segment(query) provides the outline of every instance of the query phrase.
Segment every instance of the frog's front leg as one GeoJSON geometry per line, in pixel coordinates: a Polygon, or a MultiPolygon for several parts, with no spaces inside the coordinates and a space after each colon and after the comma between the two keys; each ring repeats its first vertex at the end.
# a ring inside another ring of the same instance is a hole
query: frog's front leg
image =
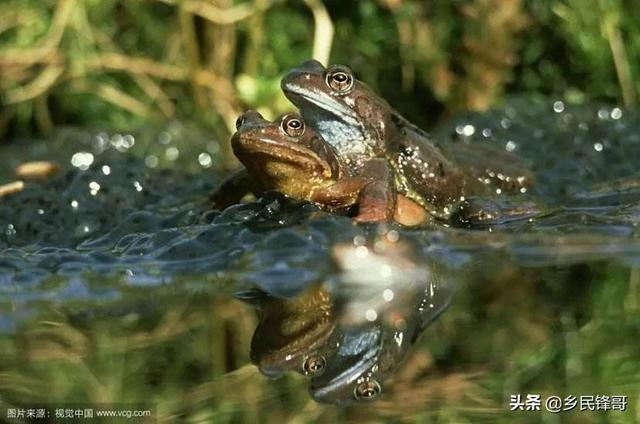
{"type": "Polygon", "coordinates": [[[393,219],[396,203],[396,195],[392,171],[384,159],[378,158],[368,161],[358,175],[340,178],[337,182],[315,193],[312,200],[330,209],[343,209],[354,205],[358,205],[358,213],[353,219],[358,222],[372,222],[387,221],[393,219]]]}
{"type": "Polygon", "coordinates": [[[392,170],[386,159],[382,158],[375,158],[368,161],[360,172],[359,176],[366,178],[371,182],[359,193],[358,204],[358,213],[354,220],[358,222],[369,222],[388,221],[393,218],[396,207],[396,193],[394,175],[392,170]]]}
{"type": "Polygon", "coordinates": [[[252,192],[251,185],[251,179],[247,170],[243,168],[242,170],[237,171],[224,181],[216,191],[210,194],[209,198],[214,208],[223,209],[233,204],[237,203],[246,195],[252,192]]]}

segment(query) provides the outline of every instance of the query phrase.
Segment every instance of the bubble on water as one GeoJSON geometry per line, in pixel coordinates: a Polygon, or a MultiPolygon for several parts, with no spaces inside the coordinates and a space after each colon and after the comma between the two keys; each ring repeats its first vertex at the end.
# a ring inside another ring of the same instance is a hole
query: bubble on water
{"type": "Polygon", "coordinates": [[[103,174],[106,175],[110,175],[111,171],[111,168],[107,165],[103,165],[101,169],[103,174]]]}
{"type": "Polygon", "coordinates": [[[102,153],[108,147],[109,143],[109,138],[107,134],[103,132],[97,134],[94,138],[93,143],[94,151],[98,154],[102,153]]]}
{"type": "Polygon", "coordinates": [[[135,138],[131,135],[126,135],[116,134],[110,139],[110,144],[120,152],[124,152],[131,148],[135,143],[135,138]]]}
{"type": "Polygon", "coordinates": [[[509,152],[513,152],[517,148],[517,144],[514,141],[510,140],[506,142],[505,149],[509,152]]]}
{"type": "Polygon", "coordinates": [[[145,165],[150,168],[154,168],[158,166],[159,162],[159,160],[157,156],[153,155],[150,155],[145,158],[145,165]]]}
{"type": "Polygon", "coordinates": [[[365,317],[368,321],[372,322],[376,320],[378,315],[376,311],[373,309],[368,309],[365,313],[365,317]]]}
{"type": "Polygon", "coordinates": [[[73,200],[70,202],[70,206],[74,209],[77,209],[79,206],[79,204],[77,200],[73,200]]]}
{"type": "Polygon", "coordinates": [[[560,113],[564,111],[565,110],[565,106],[563,102],[561,101],[555,101],[553,104],[553,109],[556,113],[560,113]]]}
{"type": "Polygon", "coordinates": [[[614,108],[613,108],[610,114],[611,119],[617,120],[621,118],[622,116],[622,111],[620,108],[616,107],[614,108]]]}
{"type": "Polygon", "coordinates": [[[82,170],[87,170],[93,164],[94,160],[94,156],[91,152],[80,151],[82,152],[77,152],[72,156],[71,160],[71,164],[76,167],[82,170]]]}
{"type": "Polygon", "coordinates": [[[166,158],[171,161],[173,161],[177,160],[180,154],[180,152],[178,148],[174,147],[170,147],[166,149],[165,154],[166,158]]]}
{"type": "Polygon", "coordinates": [[[16,234],[16,230],[13,224],[8,224],[6,228],[5,233],[8,236],[13,236],[16,234]]]}
{"type": "Polygon", "coordinates": [[[209,141],[211,142],[207,143],[207,151],[212,154],[215,154],[219,152],[220,151],[220,147],[218,142],[214,141],[209,141]]]}
{"type": "Polygon", "coordinates": [[[356,246],[363,246],[366,242],[366,238],[362,235],[358,235],[353,238],[353,244],[356,246]]]}
{"type": "Polygon", "coordinates": [[[399,235],[398,231],[394,230],[390,230],[386,235],[386,238],[388,241],[393,243],[398,241],[399,239],[399,235]]]}
{"type": "Polygon", "coordinates": [[[166,131],[162,131],[158,136],[158,140],[161,144],[165,145],[170,143],[172,139],[172,137],[170,133],[166,131]]]}
{"type": "Polygon", "coordinates": [[[468,124],[463,126],[462,133],[463,135],[468,137],[472,136],[475,132],[475,127],[472,125],[468,124]]]}
{"type": "Polygon", "coordinates": [[[361,258],[365,258],[368,255],[369,251],[369,249],[365,246],[358,246],[355,251],[357,257],[363,259],[361,258]]]}
{"type": "Polygon", "coordinates": [[[504,118],[500,120],[500,125],[503,129],[507,129],[510,128],[511,124],[511,122],[509,119],[505,118],[504,118]]]}
{"type": "Polygon", "coordinates": [[[610,115],[608,110],[604,108],[602,108],[598,110],[597,115],[599,119],[603,120],[609,118],[609,114],[610,115]]]}
{"type": "Polygon", "coordinates": [[[210,168],[212,165],[212,158],[210,154],[206,153],[202,152],[204,153],[200,153],[198,157],[198,161],[201,166],[205,168],[210,168]]]}
{"type": "Polygon", "coordinates": [[[139,181],[135,181],[134,180],[133,185],[136,190],[136,191],[140,192],[144,189],[139,181]]]}
{"type": "Polygon", "coordinates": [[[93,181],[89,183],[90,194],[94,196],[98,193],[101,187],[100,184],[94,181],[93,181]]]}
{"type": "Polygon", "coordinates": [[[392,301],[394,297],[394,293],[393,290],[389,289],[385,289],[382,295],[384,300],[388,302],[392,301]]]}
{"type": "Polygon", "coordinates": [[[482,135],[487,138],[491,137],[492,133],[492,130],[489,128],[484,128],[482,131],[482,135]]]}
{"type": "Polygon", "coordinates": [[[597,142],[593,144],[594,150],[595,150],[599,152],[603,150],[604,147],[602,143],[598,142],[597,142]]]}

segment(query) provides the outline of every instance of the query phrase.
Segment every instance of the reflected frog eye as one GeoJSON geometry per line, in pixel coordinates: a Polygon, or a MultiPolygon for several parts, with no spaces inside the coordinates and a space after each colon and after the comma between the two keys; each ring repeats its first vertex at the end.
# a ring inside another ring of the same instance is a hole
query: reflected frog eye
{"type": "Polygon", "coordinates": [[[326,362],[325,358],[321,355],[311,355],[305,359],[302,365],[302,369],[304,374],[308,376],[316,376],[321,374],[324,370],[326,366],[326,362]]]}
{"type": "Polygon", "coordinates": [[[352,88],[353,84],[353,78],[350,72],[346,70],[335,70],[328,73],[326,77],[326,82],[329,87],[338,92],[344,93],[348,91],[352,88]]]}
{"type": "Polygon", "coordinates": [[[245,117],[244,115],[240,115],[237,119],[235,123],[235,126],[237,130],[245,123],[245,117]]]}
{"type": "Polygon", "coordinates": [[[293,137],[297,137],[302,136],[305,130],[305,126],[302,119],[295,115],[287,115],[282,121],[282,128],[287,135],[293,137]]]}
{"type": "Polygon", "coordinates": [[[376,380],[372,379],[358,384],[354,389],[354,396],[356,400],[361,401],[367,401],[376,399],[382,391],[381,386],[376,380]]]}

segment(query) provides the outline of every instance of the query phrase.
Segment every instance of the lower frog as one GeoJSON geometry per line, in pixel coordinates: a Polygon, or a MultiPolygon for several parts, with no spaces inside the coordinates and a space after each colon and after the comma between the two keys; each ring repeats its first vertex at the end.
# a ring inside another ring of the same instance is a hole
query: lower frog
{"type": "Polygon", "coordinates": [[[219,205],[227,192],[232,193],[227,199],[237,197],[249,190],[257,195],[269,190],[275,190],[292,198],[312,202],[327,211],[345,213],[357,208],[354,219],[358,222],[374,222],[395,219],[399,224],[414,225],[424,222],[427,214],[422,207],[402,195],[396,196],[393,175],[383,159],[375,158],[366,162],[356,174],[350,174],[337,153],[314,129],[307,127],[302,118],[295,114],[286,114],[272,122],[267,121],[257,111],[248,111],[238,118],[236,125],[237,131],[232,137],[231,142],[234,154],[246,168],[227,182],[215,195],[219,205]]]}

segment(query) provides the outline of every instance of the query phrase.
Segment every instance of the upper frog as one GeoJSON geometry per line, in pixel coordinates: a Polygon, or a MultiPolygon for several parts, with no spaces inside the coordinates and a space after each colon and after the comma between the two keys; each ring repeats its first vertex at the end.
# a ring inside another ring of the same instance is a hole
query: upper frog
{"type": "Polygon", "coordinates": [[[289,72],[282,80],[282,88],[285,94],[299,109],[304,119],[322,135],[335,148],[344,161],[349,172],[356,172],[372,158],[384,157],[393,168],[397,191],[425,206],[433,215],[448,218],[454,205],[468,196],[490,193],[497,189],[517,191],[531,183],[531,176],[513,155],[506,155],[497,148],[459,145],[447,149],[433,141],[426,133],[403,117],[364,83],[355,78],[351,70],[344,65],[333,65],[326,68],[318,61],[310,60],[289,72]]]}
{"type": "Polygon", "coordinates": [[[249,111],[238,118],[236,132],[232,137],[231,142],[234,153],[246,168],[252,185],[251,190],[258,193],[268,190],[275,190],[293,198],[312,202],[329,211],[346,211],[357,206],[356,220],[361,222],[382,221],[394,218],[399,222],[410,225],[418,223],[424,219],[424,212],[419,206],[405,198],[397,199],[392,175],[384,161],[370,160],[357,174],[351,175],[335,150],[318,132],[307,126],[302,118],[295,114],[286,114],[271,122],[264,119],[258,112],[249,111]]]}

